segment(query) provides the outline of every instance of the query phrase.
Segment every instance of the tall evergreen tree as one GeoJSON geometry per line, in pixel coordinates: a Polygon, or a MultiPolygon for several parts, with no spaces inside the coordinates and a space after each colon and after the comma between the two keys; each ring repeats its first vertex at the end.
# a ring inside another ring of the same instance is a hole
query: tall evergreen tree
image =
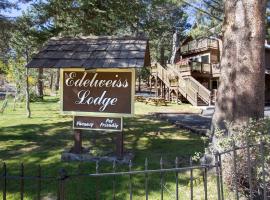
{"type": "Polygon", "coordinates": [[[13,19],[6,16],[3,12],[7,11],[11,9],[16,8],[16,4],[6,0],[0,0],[0,41],[0,60],[6,62],[7,62],[7,55],[9,51],[9,43],[11,36],[12,29],[14,25],[14,23],[13,19]]]}

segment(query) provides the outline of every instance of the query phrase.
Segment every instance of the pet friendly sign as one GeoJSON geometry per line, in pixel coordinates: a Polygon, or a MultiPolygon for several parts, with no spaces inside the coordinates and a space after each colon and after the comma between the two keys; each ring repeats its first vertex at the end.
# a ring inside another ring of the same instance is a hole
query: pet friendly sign
{"type": "Polygon", "coordinates": [[[63,114],[101,116],[116,116],[120,117],[125,116],[133,116],[134,112],[134,105],[135,79],[135,74],[134,69],[109,69],[103,70],[87,71],[80,69],[65,69],[61,71],[61,104],[63,114]]]}
{"type": "Polygon", "coordinates": [[[123,124],[122,122],[122,118],[108,117],[99,117],[81,116],[74,116],[73,123],[73,128],[76,129],[80,129],[97,130],[101,130],[118,131],[122,131],[123,124]]]}

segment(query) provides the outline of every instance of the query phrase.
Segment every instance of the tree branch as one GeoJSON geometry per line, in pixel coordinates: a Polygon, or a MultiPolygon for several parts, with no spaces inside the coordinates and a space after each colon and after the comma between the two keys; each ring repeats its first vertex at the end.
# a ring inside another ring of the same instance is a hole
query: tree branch
{"type": "Polygon", "coordinates": [[[190,6],[199,11],[211,17],[212,18],[213,18],[219,21],[224,21],[222,19],[216,16],[215,16],[208,12],[190,3],[185,0],[179,0],[181,1],[185,4],[190,6]]]}
{"type": "Polygon", "coordinates": [[[209,0],[219,6],[221,6],[220,2],[219,2],[215,0],[209,0]]]}
{"type": "Polygon", "coordinates": [[[208,6],[219,12],[223,13],[223,10],[217,7],[212,5],[212,4],[205,0],[202,1],[208,6]]]}

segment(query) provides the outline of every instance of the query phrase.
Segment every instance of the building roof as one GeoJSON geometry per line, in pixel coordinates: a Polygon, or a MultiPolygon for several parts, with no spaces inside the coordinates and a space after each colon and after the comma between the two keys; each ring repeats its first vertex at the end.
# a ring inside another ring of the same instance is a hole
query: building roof
{"type": "Polygon", "coordinates": [[[148,40],[145,38],[103,36],[90,36],[88,37],[74,37],[52,38],[32,59],[26,66],[30,68],[65,68],[69,67],[90,69],[99,68],[139,68],[145,66],[150,66],[150,56],[148,40]]]}

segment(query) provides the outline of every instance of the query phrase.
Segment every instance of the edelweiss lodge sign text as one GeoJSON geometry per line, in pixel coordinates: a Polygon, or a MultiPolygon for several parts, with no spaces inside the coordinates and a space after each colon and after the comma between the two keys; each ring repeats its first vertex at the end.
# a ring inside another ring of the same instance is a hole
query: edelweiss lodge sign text
{"type": "Polygon", "coordinates": [[[61,71],[62,101],[62,110],[64,114],[76,114],[91,115],[95,114],[98,115],[100,114],[108,116],[133,116],[133,108],[134,88],[135,90],[134,81],[134,72],[132,69],[120,70],[107,70],[88,71],[77,69],[66,69],[61,71]]]}

